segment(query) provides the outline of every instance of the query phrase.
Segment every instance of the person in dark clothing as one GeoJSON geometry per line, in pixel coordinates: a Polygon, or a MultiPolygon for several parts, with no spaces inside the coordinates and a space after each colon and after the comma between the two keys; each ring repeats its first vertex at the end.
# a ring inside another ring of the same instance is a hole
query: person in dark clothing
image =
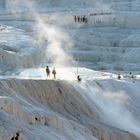
{"type": "Polygon", "coordinates": [[[20,136],[18,131],[16,134],[15,140],[19,140],[19,136],[20,136]]]}
{"type": "Polygon", "coordinates": [[[20,134],[21,133],[17,132],[15,137],[14,135],[11,139],[12,140],[19,140],[20,134]]]}
{"type": "Polygon", "coordinates": [[[48,66],[47,65],[46,70],[47,77],[50,77],[50,71],[48,66]]]}
{"type": "Polygon", "coordinates": [[[78,74],[77,79],[79,82],[82,80],[78,74]]]}
{"type": "Polygon", "coordinates": [[[121,79],[120,73],[118,76],[118,79],[121,79]]]}
{"type": "Polygon", "coordinates": [[[54,79],[56,79],[56,71],[54,67],[52,73],[54,75],[54,79]]]}
{"type": "Polygon", "coordinates": [[[85,23],[85,19],[86,19],[84,15],[82,19],[83,21],[83,23],[85,23]]]}
{"type": "Polygon", "coordinates": [[[78,18],[78,22],[80,22],[80,17],[78,15],[77,20],[78,18]]]}
{"type": "Polygon", "coordinates": [[[77,22],[77,17],[75,15],[74,18],[75,22],[77,22]]]}

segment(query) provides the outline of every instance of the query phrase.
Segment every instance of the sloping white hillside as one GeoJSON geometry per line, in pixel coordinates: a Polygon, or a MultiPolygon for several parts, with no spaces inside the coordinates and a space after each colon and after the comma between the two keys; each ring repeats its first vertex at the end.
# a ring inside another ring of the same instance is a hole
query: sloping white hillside
{"type": "Polygon", "coordinates": [[[140,93],[140,75],[140,18],[140,4],[139,0],[117,0],[70,0],[0,0],[0,140],[84,140],[140,140],[140,93]],[[47,78],[45,68],[47,64],[50,68],[52,76],[47,78]],[[56,69],[56,79],[53,79],[52,70],[54,66],[56,69]],[[78,74],[82,78],[81,83],[76,80],[78,74]],[[119,79],[116,77],[121,73],[125,75],[119,79]],[[91,69],[100,70],[95,72],[91,69]],[[107,71],[107,73],[100,71],[107,71]]]}
{"type": "MultiPolygon", "coordinates": [[[[78,87],[75,89],[70,82],[63,81],[41,80],[30,80],[8,79],[1,79],[0,86],[0,95],[1,93],[0,102],[0,117],[2,121],[1,124],[1,133],[0,131],[1,138],[6,138],[6,140],[10,139],[19,133],[19,139],[30,140],[36,139],[39,140],[50,139],[48,140],[67,139],[71,139],[75,140],[79,139],[88,140],[94,140],[99,139],[103,139],[108,140],[109,137],[112,140],[116,139],[121,140],[135,140],[139,139],[133,135],[139,136],[139,127],[138,123],[134,124],[135,118],[131,117],[125,108],[123,101],[125,99],[128,107],[129,103],[129,98],[126,91],[125,87],[126,81],[123,85],[124,87],[123,89],[119,88],[118,90],[123,90],[117,95],[114,93],[108,93],[113,91],[121,83],[113,80],[105,81],[95,81],[95,86],[101,86],[97,87],[95,92],[86,87],[85,82],[81,83],[73,82],[74,85],[78,87]],[[99,90],[103,86],[107,86],[110,82],[114,82],[113,83],[112,89],[108,88],[104,88],[104,90],[108,90],[108,92],[103,92],[103,95],[101,97],[99,92],[96,94],[97,89],[99,90]],[[85,88],[82,92],[77,91],[81,84],[81,88],[85,88]],[[121,115],[121,111],[125,112],[125,116],[121,115]],[[114,101],[117,97],[118,100],[114,102],[114,101]],[[124,121],[120,123],[119,120],[124,121]],[[121,108],[119,111],[119,106],[121,108]],[[114,111],[111,109],[114,108],[114,111]]],[[[136,88],[137,87],[133,87],[129,92],[131,96],[136,88]]],[[[138,97],[137,94],[132,97],[138,97]]]]}
{"type": "Polygon", "coordinates": [[[45,57],[45,53],[44,50],[40,50],[44,47],[39,46],[39,45],[33,38],[28,35],[22,30],[7,26],[0,25],[0,59],[1,75],[5,73],[7,71],[9,71],[16,68],[31,67],[38,66],[42,62],[42,58],[45,57]]]}

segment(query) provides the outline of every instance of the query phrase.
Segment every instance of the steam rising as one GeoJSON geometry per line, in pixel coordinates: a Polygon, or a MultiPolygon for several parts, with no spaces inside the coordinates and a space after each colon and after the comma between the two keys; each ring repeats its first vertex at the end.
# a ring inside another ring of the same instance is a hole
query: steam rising
{"type": "Polygon", "coordinates": [[[37,27],[38,29],[38,36],[39,40],[43,41],[44,43],[42,44],[46,45],[46,52],[47,56],[46,56],[48,60],[52,62],[56,65],[61,65],[63,66],[69,64],[70,61],[72,61],[72,57],[67,53],[66,52],[71,46],[72,48],[72,44],[68,35],[63,31],[61,31],[57,28],[48,24],[43,22],[43,20],[39,17],[37,21],[38,21],[37,27]]]}
{"type": "MultiPolygon", "coordinates": [[[[140,137],[140,123],[133,115],[125,106],[125,104],[129,99],[128,95],[124,92],[120,91],[121,92],[112,93],[114,92],[105,91],[104,89],[99,83],[97,84],[93,81],[86,81],[81,84],[81,91],[79,88],[79,90],[81,94],[88,103],[93,107],[93,111],[97,110],[96,109],[94,105],[96,105],[98,108],[96,113],[99,115],[101,120],[105,123],[118,128],[129,132],[134,134],[139,137],[140,137]]],[[[106,86],[108,86],[107,84],[106,86]]]]}
{"type": "MultiPolygon", "coordinates": [[[[46,52],[46,56],[44,56],[44,63],[48,63],[48,62],[52,63],[56,66],[65,66],[70,65],[73,59],[72,55],[69,53],[67,53],[69,50],[73,45],[73,44],[68,34],[63,30],[59,27],[58,28],[57,23],[52,25],[51,23],[49,24],[47,19],[47,22],[45,21],[46,19],[42,18],[38,11],[36,9],[37,5],[38,4],[33,1],[24,0],[23,3],[17,1],[11,6],[12,8],[11,10],[14,15],[14,9],[20,9],[22,6],[22,10],[24,8],[27,13],[28,10],[29,16],[31,16],[34,21],[35,21],[36,25],[34,28],[35,33],[34,36],[42,47],[42,51],[44,52],[44,51],[46,52]]],[[[48,16],[46,15],[46,17],[50,17],[48,16]]]]}

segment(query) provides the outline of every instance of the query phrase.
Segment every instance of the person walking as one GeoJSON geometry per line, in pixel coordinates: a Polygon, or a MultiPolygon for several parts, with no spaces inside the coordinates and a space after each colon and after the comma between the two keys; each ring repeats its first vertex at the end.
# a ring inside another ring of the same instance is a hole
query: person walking
{"type": "Polygon", "coordinates": [[[48,66],[47,65],[46,70],[47,77],[50,77],[50,70],[48,66]]]}
{"type": "Polygon", "coordinates": [[[84,15],[82,19],[83,23],[85,23],[86,17],[84,15]]]}
{"type": "Polygon", "coordinates": [[[74,16],[75,24],[77,22],[77,18],[78,17],[74,16]]]}
{"type": "Polygon", "coordinates": [[[79,16],[77,18],[79,24],[80,20],[80,17],[79,16]]]}
{"type": "Polygon", "coordinates": [[[56,71],[54,66],[52,73],[54,75],[54,79],[56,79],[56,71]]]}

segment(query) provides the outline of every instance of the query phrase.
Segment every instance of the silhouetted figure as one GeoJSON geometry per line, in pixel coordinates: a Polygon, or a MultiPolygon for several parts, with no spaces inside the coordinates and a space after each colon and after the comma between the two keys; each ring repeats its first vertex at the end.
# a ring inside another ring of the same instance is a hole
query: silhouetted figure
{"type": "Polygon", "coordinates": [[[79,82],[82,80],[78,74],[77,79],[79,82]]]}
{"type": "Polygon", "coordinates": [[[19,140],[20,133],[18,132],[17,131],[16,136],[14,136],[10,139],[13,140],[19,140]]]}
{"type": "Polygon", "coordinates": [[[19,132],[17,132],[16,135],[15,140],[19,140],[19,132]]]}
{"type": "Polygon", "coordinates": [[[85,23],[85,19],[86,19],[84,15],[82,19],[83,23],[85,23]]]}
{"type": "Polygon", "coordinates": [[[78,18],[78,22],[80,22],[80,17],[78,15],[77,20],[78,18]]]}
{"type": "Polygon", "coordinates": [[[75,15],[74,18],[75,22],[77,22],[77,17],[75,15]]]}
{"type": "Polygon", "coordinates": [[[15,137],[13,137],[9,140],[15,140],[15,137]]]}
{"type": "Polygon", "coordinates": [[[47,65],[46,70],[47,77],[50,77],[50,71],[48,66],[47,65]]]}
{"type": "Polygon", "coordinates": [[[128,73],[130,74],[131,78],[134,78],[134,74],[133,76],[132,72],[128,73]]]}
{"type": "Polygon", "coordinates": [[[56,79],[56,71],[54,67],[52,73],[54,75],[54,79],[56,79]]]}
{"type": "Polygon", "coordinates": [[[118,79],[121,79],[120,73],[118,76],[118,79]]]}

